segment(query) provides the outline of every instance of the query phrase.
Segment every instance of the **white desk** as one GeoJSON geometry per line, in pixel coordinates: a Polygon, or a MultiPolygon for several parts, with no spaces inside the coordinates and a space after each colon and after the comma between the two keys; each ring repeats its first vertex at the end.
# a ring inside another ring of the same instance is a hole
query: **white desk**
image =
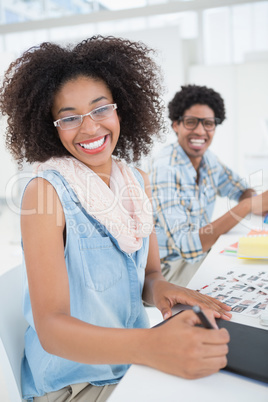
{"type": "MultiPolygon", "coordinates": [[[[216,275],[223,275],[229,268],[230,270],[234,267],[241,268],[242,272],[243,268],[250,269],[252,266],[252,274],[255,270],[256,266],[262,270],[268,272],[268,260],[260,260],[240,259],[233,256],[219,254],[224,248],[238,241],[239,237],[247,234],[252,229],[260,228],[261,229],[268,230],[268,224],[264,224],[262,217],[255,216],[244,220],[227,234],[221,236],[215,244],[200,267],[199,269],[189,283],[187,287],[193,289],[197,289],[206,283],[210,283],[216,275]]],[[[232,321],[252,326],[268,329],[268,327],[261,326],[259,317],[251,317],[241,314],[232,312],[232,321]]]]}
{"type": "MultiPolygon", "coordinates": [[[[177,402],[183,400],[183,402],[225,402],[235,402],[239,401],[248,402],[268,402],[268,385],[237,375],[224,371],[214,374],[211,376],[195,380],[187,380],[160,372],[154,369],[148,367],[136,365],[132,365],[107,402],[177,402]]],[[[189,288],[196,289],[206,281],[211,280],[215,277],[215,273],[220,274],[228,267],[232,267],[235,265],[249,265],[254,263],[248,260],[240,260],[235,257],[229,256],[219,255],[219,252],[225,247],[237,241],[240,236],[246,234],[253,228],[257,227],[268,230],[268,225],[263,225],[260,217],[252,217],[244,220],[231,231],[227,234],[220,237],[188,285],[189,288]]],[[[248,317],[234,312],[231,320],[253,326],[260,327],[259,318],[253,317],[248,317]]],[[[259,261],[262,270],[268,270],[268,261],[259,261]]]]}

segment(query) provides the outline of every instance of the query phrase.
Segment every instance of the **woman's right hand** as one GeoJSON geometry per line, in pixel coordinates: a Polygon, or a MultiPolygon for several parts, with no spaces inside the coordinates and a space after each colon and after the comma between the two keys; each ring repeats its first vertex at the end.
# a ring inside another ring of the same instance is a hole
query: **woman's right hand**
{"type": "MultiPolygon", "coordinates": [[[[169,320],[159,327],[148,330],[148,343],[143,345],[142,352],[142,362],[139,364],[144,364],[170,374],[182,377],[188,379],[195,379],[210,375],[217,372],[226,366],[228,349],[229,335],[226,329],[207,329],[195,326],[200,323],[199,319],[193,311],[188,310],[169,320]]],[[[208,310],[205,313],[211,321],[215,324],[213,313],[208,310]]]]}

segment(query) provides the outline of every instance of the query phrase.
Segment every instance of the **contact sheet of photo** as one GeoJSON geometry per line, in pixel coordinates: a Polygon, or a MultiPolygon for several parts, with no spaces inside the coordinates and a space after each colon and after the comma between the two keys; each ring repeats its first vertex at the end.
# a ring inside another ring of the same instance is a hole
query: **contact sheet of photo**
{"type": "Polygon", "coordinates": [[[214,297],[232,307],[231,311],[249,316],[259,317],[266,308],[268,309],[268,273],[259,267],[256,270],[251,268],[245,267],[241,272],[241,266],[235,266],[230,270],[226,271],[226,273],[215,277],[212,282],[203,286],[202,288],[198,289],[199,292],[214,297]]]}

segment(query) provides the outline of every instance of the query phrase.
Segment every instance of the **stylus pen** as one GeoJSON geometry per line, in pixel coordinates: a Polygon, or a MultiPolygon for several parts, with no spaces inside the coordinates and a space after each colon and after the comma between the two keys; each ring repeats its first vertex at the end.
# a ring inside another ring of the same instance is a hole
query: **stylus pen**
{"type": "Polygon", "coordinates": [[[192,309],[196,314],[199,318],[203,326],[208,329],[215,329],[210,322],[204,313],[200,308],[199,306],[193,306],[192,309]]]}

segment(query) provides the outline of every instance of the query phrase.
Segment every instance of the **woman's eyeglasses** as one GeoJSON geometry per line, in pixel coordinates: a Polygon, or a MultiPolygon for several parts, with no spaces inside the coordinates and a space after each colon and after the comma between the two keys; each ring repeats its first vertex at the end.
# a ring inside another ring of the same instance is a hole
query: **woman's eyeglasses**
{"type": "Polygon", "coordinates": [[[95,121],[100,121],[105,119],[111,116],[114,110],[117,109],[117,104],[113,103],[115,104],[110,104],[99,107],[86,114],[82,115],[75,115],[62,118],[57,120],[53,122],[55,127],[59,126],[62,130],[67,130],[75,128],[80,126],[82,123],[85,116],[89,116],[95,121]]]}

